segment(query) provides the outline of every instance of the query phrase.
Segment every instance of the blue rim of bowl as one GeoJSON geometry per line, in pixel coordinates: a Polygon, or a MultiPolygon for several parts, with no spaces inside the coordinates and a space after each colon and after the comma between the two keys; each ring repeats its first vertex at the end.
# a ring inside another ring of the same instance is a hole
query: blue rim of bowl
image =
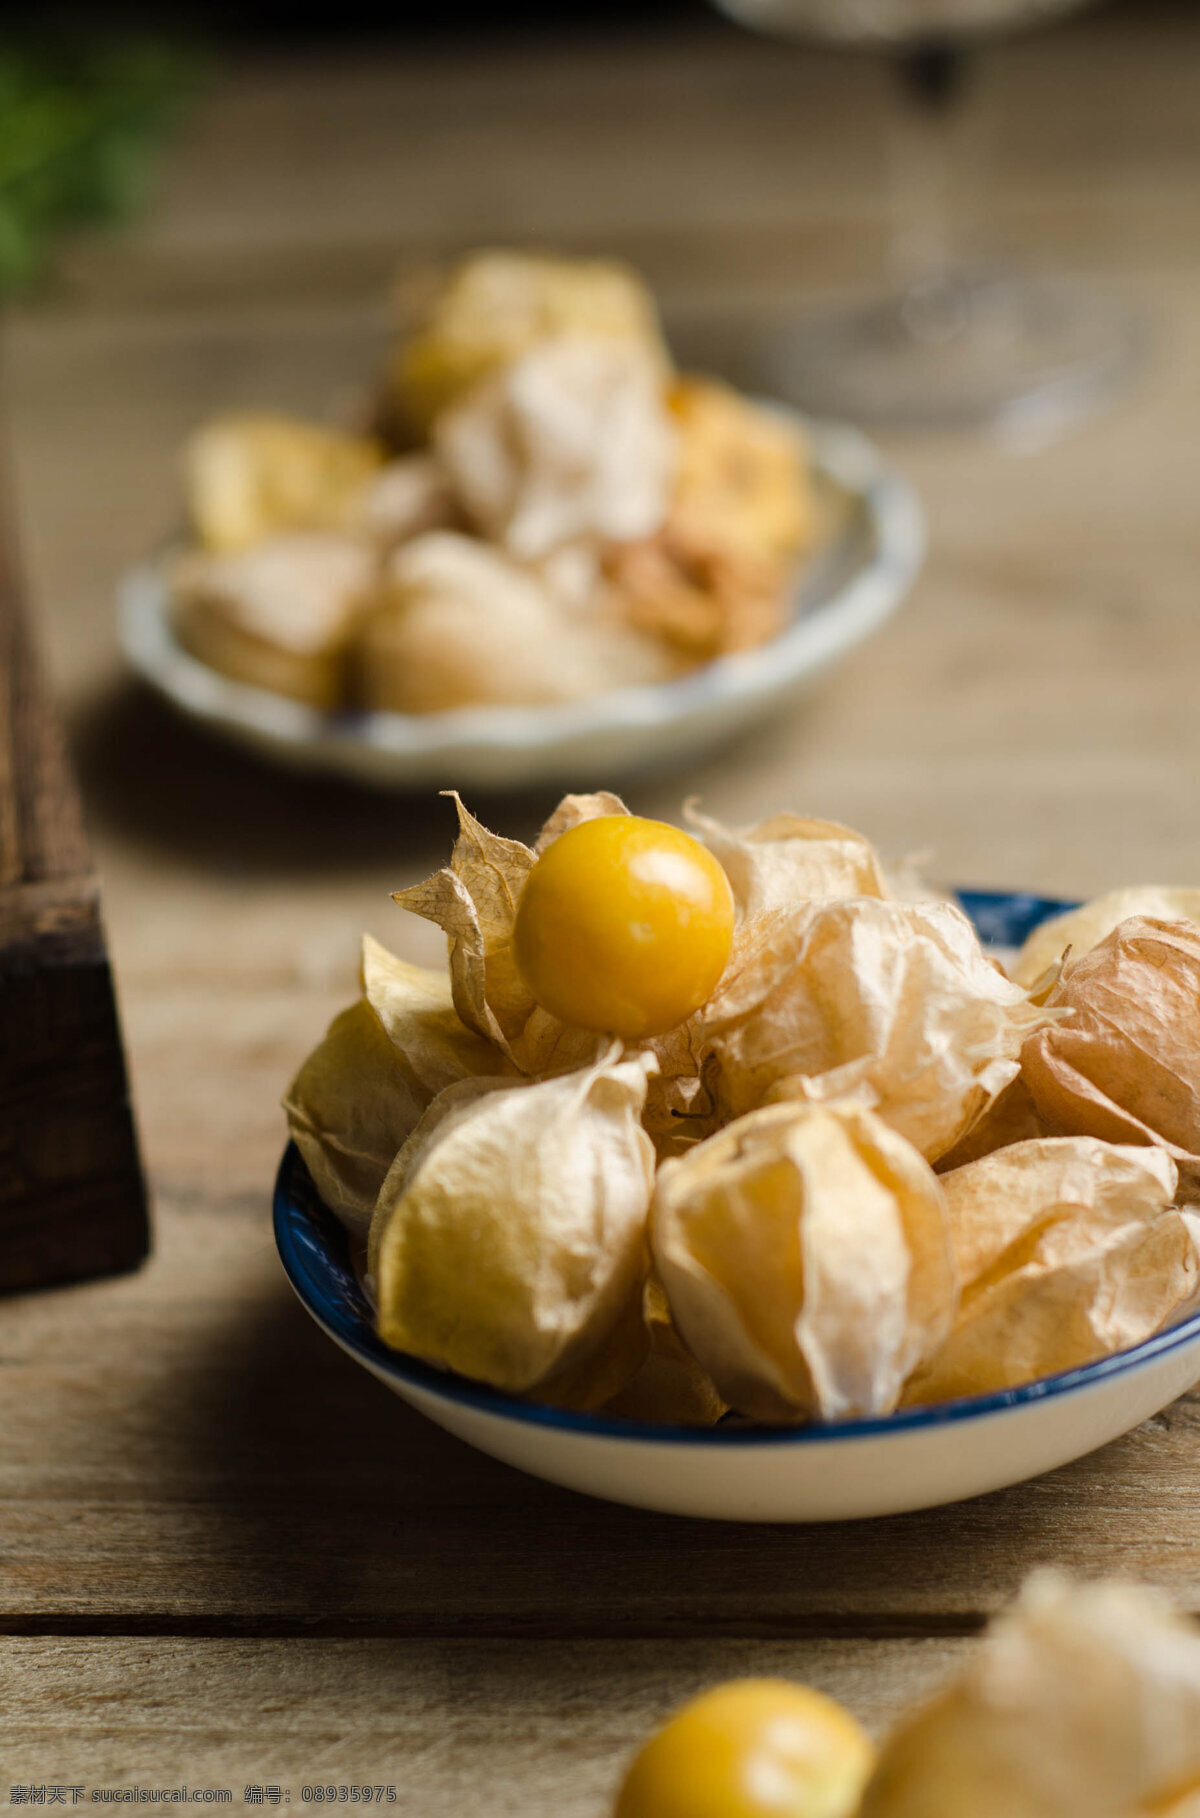
{"type": "MultiPolygon", "coordinates": [[[[374,1330],[369,1302],[354,1270],[348,1234],[321,1200],[298,1149],[288,1142],[275,1184],[273,1215],[276,1244],[291,1287],[318,1325],[346,1350],[376,1372],[453,1404],[496,1417],[588,1437],[721,1448],[768,1445],[810,1445],[920,1431],[985,1417],[1089,1388],[1200,1339],[1200,1311],[1132,1348],[1018,1387],[861,1420],[801,1426],[717,1426],[709,1428],[643,1421],[561,1409],[519,1399],[388,1348],[374,1330]]],[[[987,942],[1016,947],[1042,922],[1076,906],[1073,902],[1011,892],[961,890],[958,899],[987,942]]]]}

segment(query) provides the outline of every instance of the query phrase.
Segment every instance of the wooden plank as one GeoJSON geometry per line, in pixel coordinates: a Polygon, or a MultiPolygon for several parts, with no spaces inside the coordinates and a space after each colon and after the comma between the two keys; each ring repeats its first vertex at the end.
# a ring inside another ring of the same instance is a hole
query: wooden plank
{"type": "Polygon", "coordinates": [[[1037,1483],[950,1509],[878,1522],[807,1528],[696,1523],[622,1509],[556,1489],[481,1457],[426,1423],[332,1346],[290,1297],[273,1253],[261,1195],[162,1204],[159,1253],[139,1277],[35,1298],[6,1309],[0,1360],[0,1628],[16,1633],[647,1636],[947,1635],[972,1631],[1037,1565],[1059,1559],[1088,1574],[1132,1569],[1158,1580],[1200,1611],[1200,1514],[1193,1488],[1200,1459],[1200,1398],[1190,1397],[1108,1450],[1037,1483]]]}
{"type": "MultiPolygon", "coordinates": [[[[867,224],[875,253],[887,196],[882,174],[894,88],[881,58],[842,56],[814,44],[783,46],[697,12],[684,29],[647,30],[608,25],[601,34],[481,39],[447,56],[442,46],[409,46],[393,57],[272,60],[236,67],[205,100],[167,174],[163,208],[128,244],[89,243],[69,253],[70,302],[102,306],[140,295],[168,309],[182,302],[189,274],[195,295],[237,303],[245,261],[263,287],[299,302],[297,263],[307,251],[318,295],[346,291],[346,276],[372,255],[381,274],[398,252],[516,235],[638,251],[664,277],[654,237],[687,239],[707,270],[739,264],[739,236],[755,227],[803,238],[792,272],[797,285],[868,274],[845,245],[867,224]],[[817,225],[825,226],[824,256],[812,267],[817,225]]],[[[1186,208],[1198,130],[1190,73],[1193,25],[1185,10],[1138,2],[1051,31],[1026,34],[989,50],[970,100],[1001,218],[997,238],[1053,212],[1060,258],[1089,240],[1107,264],[1148,243],[1165,193],[1186,208]]]]}
{"type": "Polygon", "coordinates": [[[867,1650],[840,1642],[746,1643],[716,1641],[566,1645],[552,1643],[335,1641],[10,1641],[0,1642],[0,1677],[4,1690],[2,1806],[12,1784],[159,1785],[232,1788],[239,1809],[246,1784],[277,1783],[299,1808],[304,1784],[395,1784],[397,1811],[419,1818],[460,1818],[467,1810],[508,1818],[604,1818],[627,1757],[667,1711],[713,1682],[749,1674],[778,1674],[810,1682],[845,1702],[875,1733],[959,1666],[966,1643],[886,1642],[867,1650]]]}
{"type": "Polygon", "coordinates": [[[65,880],[78,886],[91,872],[78,799],[71,781],[61,729],[46,700],[22,609],[12,526],[0,526],[0,750],[0,890],[50,880],[65,880]]]}
{"type": "Polygon", "coordinates": [[[123,1056],[94,880],[60,726],[40,678],[22,603],[11,535],[0,538],[0,1292],[95,1276],[132,1266],[144,1256],[148,1241],[144,1195],[129,1107],[123,1056]]]}

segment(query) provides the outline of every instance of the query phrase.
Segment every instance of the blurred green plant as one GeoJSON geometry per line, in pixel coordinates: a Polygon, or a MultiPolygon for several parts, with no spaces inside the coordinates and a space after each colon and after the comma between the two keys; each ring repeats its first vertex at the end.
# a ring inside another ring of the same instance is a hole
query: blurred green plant
{"type": "Polygon", "coordinates": [[[0,295],[26,288],[43,274],[56,237],[71,228],[125,218],[143,201],[154,164],[154,150],[197,85],[200,65],[195,55],[171,45],[143,40],[45,46],[0,41],[0,295]]]}

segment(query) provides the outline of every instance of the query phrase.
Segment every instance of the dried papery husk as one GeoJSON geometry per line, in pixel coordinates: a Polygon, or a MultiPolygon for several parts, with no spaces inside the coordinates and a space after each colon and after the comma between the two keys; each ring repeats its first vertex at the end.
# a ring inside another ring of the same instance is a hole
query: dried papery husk
{"type": "Polygon", "coordinates": [[[400,457],[380,468],[347,502],[343,514],[344,528],[369,538],[384,554],[429,531],[459,528],[462,514],[447,476],[433,455],[421,452],[400,457]]]}
{"type": "Polygon", "coordinates": [[[1030,1001],[1039,1006],[1045,1005],[1049,1000],[1061,977],[1065,960],[1056,960],[1049,965],[1028,988],[1030,1001]]]}
{"type": "Polygon", "coordinates": [[[414,1171],[416,1165],[439,1134],[449,1135],[453,1127],[471,1114],[481,1099],[524,1083],[519,1076],[507,1073],[493,1076],[481,1075],[459,1080],[441,1090],[429,1102],[397,1152],[389,1169],[388,1191],[378,1193],[369,1229],[367,1260],[368,1281],[377,1302],[380,1246],[391,1219],[396,1200],[414,1171]]]}
{"type": "MultiPolygon", "coordinates": [[[[883,886],[880,895],[902,901],[923,902],[947,902],[959,905],[957,896],[931,880],[925,870],[933,855],[929,850],[920,850],[906,855],[894,863],[880,864],[883,886]]],[[[862,894],[873,894],[867,890],[862,894]]]]}
{"type": "Polygon", "coordinates": [[[848,1097],[871,1108],[933,1162],[947,1153],[988,1103],[1017,1075],[1021,1040],[1046,1017],[985,955],[967,918],[951,904],[890,902],[858,896],[757,916],[742,930],[723,981],[699,1016],[705,1051],[715,1060],[722,1111],[734,1117],[771,1099],[795,1097],[816,1103],[848,1097]]]}
{"type": "Polygon", "coordinates": [[[746,920],[776,910],[789,910],[806,901],[859,896],[886,898],[890,895],[878,857],[865,837],[835,822],[785,813],[777,814],[746,830],[729,829],[688,802],[683,810],[686,821],[718,859],[729,878],[739,916],[746,920]]]}
{"type": "Polygon", "coordinates": [[[929,1403],[1006,1388],[1075,1367],[1142,1342],[1192,1303],[1200,1281],[1199,1218],[1171,1208],[1177,1181],[1175,1165],[1161,1149],[1113,1145],[1090,1138],[1055,1138],[1017,1143],[941,1177],[963,1295],[957,1318],[945,1345],[915,1374],[906,1391],[906,1402],[929,1403]]]}
{"type": "Polygon", "coordinates": [[[771,1106],[734,1122],[681,1160],[664,1162],[659,1172],[650,1227],[654,1262],[681,1337],[729,1403],[747,1415],[774,1421],[815,1417],[828,1420],[885,1413],[897,1405],[905,1379],[944,1340],[953,1320],[958,1290],[940,1185],[917,1151],[869,1112],[848,1104],[771,1106]]]}
{"type": "Polygon", "coordinates": [[[539,856],[559,836],[584,821],[614,815],[627,815],[629,811],[622,799],[609,790],[590,793],[576,793],[565,796],[541,828],[533,849],[535,855],[539,856]]]}
{"type": "Polygon", "coordinates": [[[636,341],[568,336],[539,344],[480,383],[439,417],[433,430],[435,450],[473,524],[520,562],[535,562],[566,546],[638,539],[656,533],[666,516],[677,453],[677,435],[663,402],[661,373],[652,355],[636,341]]]}
{"type": "Polygon", "coordinates": [[[272,412],[232,412],[211,419],[191,435],[183,454],[189,516],[206,549],[234,553],[281,532],[299,529],[333,529],[342,526],[349,505],[384,461],[383,447],[373,440],[272,412]]]}
{"type": "Polygon", "coordinates": [[[481,703],[516,706],[579,700],[609,688],[663,680],[673,668],[662,648],[623,625],[567,609],[539,576],[487,542],[448,530],[434,530],[403,544],[385,563],[374,608],[363,617],[354,643],[352,670],[360,703],[371,710],[407,713],[441,712],[481,703]]]}
{"type": "Polygon", "coordinates": [[[569,260],[519,252],[487,250],[467,257],[415,297],[410,284],[402,300],[412,327],[391,356],[388,377],[392,408],[412,435],[427,436],[437,416],[484,378],[549,339],[575,333],[637,345],[664,376],[671,367],[652,294],[636,272],[615,261],[569,260]]]}
{"type": "Polygon", "coordinates": [[[1041,1117],[1060,1133],[1093,1135],[1108,1141],[1159,1144],[1176,1160],[1189,1194],[1200,1185],[1200,932],[1188,924],[1135,917],[1125,920],[1090,952],[1065,964],[1060,979],[1046,1000],[1047,1008],[1069,1016],[1029,1037],[1021,1051],[1022,1072],[1041,1117]]]}
{"type": "Polygon", "coordinates": [[[676,1157],[711,1135],[721,1126],[715,1091],[702,1074],[703,1056],[695,1017],[645,1044],[656,1057],[659,1070],[650,1081],[643,1121],[656,1146],[660,1160],[676,1157]]]}
{"type": "Polygon", "coordinates": [[[786,619],[789,600],[787,569],[776,561],[731,553],[690,532],[685,534],[669,522],[653,535],[636,540],[612,540],[598,550],[597,582],[601,584],[596,603],[613,621],[671,655],[677,668],[685,670],[734,652],[755,648],[778,634],[786,619]]]}
{"type": "Polygon", "coordinates": [[[377,562],[370,547],[345,534],[305,530],[273,536],[246,550],[219,554],[195,551],[180,557],[172,572],[173,595],[181,605],[204,603],[249,638],[295,656],[315,656],[343,647],[368,604],[377,578],[377,562]]]}
{"type": "Polygon", "coordinates": [[[188,552],[171,565],[170,584],[175,623],[182,645],[201,662],[236,681],[295,698],[324,711],[341,706],[347,693],[351,645],[375,595],[377,562],[371,548],[345,535],[308,530],[276,535],[249,548],[224,553],[188,552]]]}
{"type": "Polygon", "coordinates": [[[672,1321],[665,1291],[653,1275],[645,1283],[642,1314],[650,1347],[644,1362],[632,1380],[604,1407],[604,1412],[618,1417],[659,1423],[704,1426],[713,1426],[729,1411],[710,1376],[689,1352],[672,1321]]]}
{"type": "Polygon", "coordinates": [[[955,1684],[892,1732],[863,1800],[860,1818],[1130,1818],[1155,1811],[1159,1797],[1176,1794],[1200,1773],[1200,1630],[1150,1590],[1116,1583],[1075,1586],[1054,1573],[1039,1573],[1027,1584],[1014,1608],[992,1625],[955,1684]]]}
{"type": "Polygon", "coordinates": [[[807,447],[794,421],[758,405],[721,381],[689,375],[672,386],[668,400],[679,438],[679,459],[670,516],[678,535],[699,539],[735,557],[781,562],[795,557],[817,539],[819,518],[807,447]]]}
{"type": "Polygon", "coordinates": [[[397,1154],[431,1100],[402,1053],[395,1048],[365,997],[336,1017],[326,1035],[301,1066],[282,1100],[291,1133],[325,1204],[351,1232],[364,1237],[371,1222],[379,1190],[397,1154]]]}
{"type": "Polygon", "coordinates": [[[942,1175],[1013,1144],[1033,1140],[1054,1134],[1039,1115],[1023,1076],[1018,1074],[983,1110],[951,1150],[937,1162],[937,1171],[942,1175]]]}
{"type": "Polygon", "coordinates": [[[1069,953],[1076,961],[1106,938],[1122,922],[1137,915],[1159,921],[1200,923],[1200,890],[1152,886],[1135,886],[1109,892],[1076,908],[1042,922],[1030,935],[1009,968],[1012,977],[1026,986],[1033,986],[1046,969],[1069,953]]]}
{"type": "Polygon", "coordinates": [[[362,942],[361,973],[364,995],[389,1038],[430,1100],[455,1081],[474,1076],[494,1076],[516,1072],[498,1048],[463,1023],[455,1007],[448,974],[412,964],[393,955],[369,934],[362,942]]]}
{"type": "Polygon", "coordinates": [[[464,1026],[454,1009],[448,976],[400,960],[367,935],[362,950],[363,998],[340,1015],[297,1074],[283,1101],[290,1129],[325,1202],[347,1226],[361,1236],[369,1227],[380,1187],[397,1154],[437,1094],[462,1079],[516,1072],[494,1047],[464,1026]]]}
{"type": "Polygon", "coordinates": [[[372,1248],[380,1334],[389,1345],[508,1391],[554,1399],[607,1399],[638,1370],[645,1350],[640,1298],[647,1265],[645,1226],[654,1173],[653,1147],[639,1123],[652,1056],[620,1061],[617,1048],[598,1065],[549,1080],[488,1088],[468,1081],[437,1100],[392,1167],[380,1193],[372,1248]],[[623,1326],[642,1338],[613,1364],[612,1348],[623,1326]]]}
{"type": "Polygon", "coordinates": [[[517,904],[535,857],[525,844],[493,834],[467,810],[456,792],[451,794],[458,814],[459,829],[449,865],[421,883],[393,894],[396,904],[439,925],[447,935],[453,1004],[464,1023],[508,1054],[510,1040],[519,1034],[535,1008],[533,997],[519,975],[511,940],[517,904]]]}

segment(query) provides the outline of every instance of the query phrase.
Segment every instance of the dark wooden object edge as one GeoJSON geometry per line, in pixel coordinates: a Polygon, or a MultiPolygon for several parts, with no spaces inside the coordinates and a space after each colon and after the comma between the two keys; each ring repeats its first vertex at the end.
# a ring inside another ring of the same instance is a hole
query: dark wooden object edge
{"type": "Polygon", "coordinates": [[[115,1001],[95,881],[62,731],[41,675],[26,614],[10,524],[0,524],[0,1293],[75,1280],[134,1267],[148,1250],[148,1222],[115,1001]]]}

